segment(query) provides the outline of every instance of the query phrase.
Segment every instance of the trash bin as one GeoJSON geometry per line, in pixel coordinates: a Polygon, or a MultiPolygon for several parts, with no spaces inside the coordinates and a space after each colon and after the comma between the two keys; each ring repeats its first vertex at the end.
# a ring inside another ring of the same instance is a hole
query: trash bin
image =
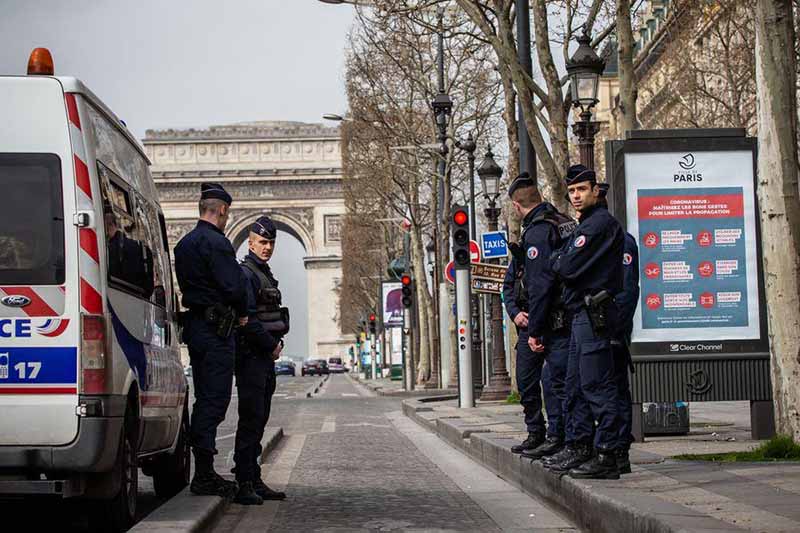
{"type": "Polygon", "coordinates": [[[684,435],[690,433],[689,414],[689,410],[688,403],[683,401],[671,403],[647,403],[643,404],[643,432],[646,436],[661,435],[684,435]]]}

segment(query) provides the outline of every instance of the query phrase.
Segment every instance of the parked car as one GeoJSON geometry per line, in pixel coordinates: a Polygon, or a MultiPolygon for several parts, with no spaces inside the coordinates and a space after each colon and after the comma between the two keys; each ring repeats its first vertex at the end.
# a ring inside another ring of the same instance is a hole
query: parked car
{"type": "Polygon", "coordinates": [[[318,359],[317,362],[320,369],[320,373],[323,374],[330,374],[330,369],[327,361],[323,359],[318,359]]]}
{"type": "Polygon", "coordinates": [[[277,361],[275,364],[275,371],[276,375],[287,375],[296,376],[296,370],[295,363],[287,360],[277,361]]]}
{"type": "Polygon", "coordinates": [[[319,363],[319,360],[311,359],[304,361],[301,370],[301,376],[314,375],[321,375],[322,373],[319,363]]]}
{"type": "Polygon", "coordinates": [[[328,365],[330,373],[343,373],[346,371],[345,367],[341,358],[333,357],[328,359],[328,365]]]}
{"type": "Polygon", "coordinates": [[[0,364],[0,498],[50,495],[57,498],[86,500],[91,529],[108,532],[127,531],[138,516],[138,467],[153,480],[154,493],[163,498],[179,493],[189,482],[190,463],[187,379],[181,362],[176,315],[177,307],[165,221],[145,151],[123,122],[80,81],[71,77],[55,77],[51,54],[46,49],[36,49],[29,60],[29,76],[0,76],[0,117],[0,164],[4,194],[1,246],[4,256],[0,270],[0,320],[3,324],[0,364]]]}

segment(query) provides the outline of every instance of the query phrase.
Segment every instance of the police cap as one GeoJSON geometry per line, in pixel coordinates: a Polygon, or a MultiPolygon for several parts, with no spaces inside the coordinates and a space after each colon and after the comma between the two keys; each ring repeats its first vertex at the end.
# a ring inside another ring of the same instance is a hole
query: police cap
{"type": "Polygon", "coordinates": [[[212,199],[216,199],[224,201],[228,205],[232,205],[232,198],[228,192],[218,183],[207,183],[201,183],[201,200],[212,199]]]}
{"type": "Polygon", "coordinates": [[[605,183],[599,183],[597,184],[599,189],[599,198],[606,198],[608,192],[610,188],[610,184],[603,182],[605,183]]]}
{"type": "Polygon", "coordinates": [[[524,172],[518,176],[513,181],[509,187],[508,192],[509,197],[512,197],[515,192],[520,188],[531,187],[535,187],[536,185],[535,181],[531,178],[528,172],[524,172]]]}
{"type": "Polygon", "coordinates": [[[568,186],[585,181],[596,182],[596,175],[594,171],[581,164],[569,166],[565,180],[566,185],[568,186]]]}
{"type": "Polygon", "coordinates": [[[250,231],[268,240],[276,240],[277,229],[272,220],[267,215],[261,215],[251,226],[250,231]]]}

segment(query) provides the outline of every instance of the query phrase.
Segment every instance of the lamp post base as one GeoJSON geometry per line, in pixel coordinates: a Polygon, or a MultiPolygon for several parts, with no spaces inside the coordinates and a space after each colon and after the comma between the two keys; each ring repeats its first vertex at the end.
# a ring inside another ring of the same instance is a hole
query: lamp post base
{"type": "Polygon", "coordinates": [[[489,384],[483,390],[480,397],[480,401],[498,401],[507,399],[511,392],[511,380],[509,376],[493,376],[490,379],[489,384]]]}

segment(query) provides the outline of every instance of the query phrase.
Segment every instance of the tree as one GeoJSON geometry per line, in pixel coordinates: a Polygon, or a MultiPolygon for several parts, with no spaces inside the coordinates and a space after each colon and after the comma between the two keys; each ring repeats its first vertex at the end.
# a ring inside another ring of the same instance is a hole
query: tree
{"type": "Polygon", "coordinates": [[[800,388],[797,383],[800,376],[800,262],[800,194],[798,186],[797,119],[795,36],[791,0],[757,0],[755,12],[756,46],[756,84],[759,95],[757,113],[759,145],[758,172],[765,275],[770,331],[773,391],[775,403],[776,425],[779,432],[790,434],[796,441],[800,441],[800,388]]]}

